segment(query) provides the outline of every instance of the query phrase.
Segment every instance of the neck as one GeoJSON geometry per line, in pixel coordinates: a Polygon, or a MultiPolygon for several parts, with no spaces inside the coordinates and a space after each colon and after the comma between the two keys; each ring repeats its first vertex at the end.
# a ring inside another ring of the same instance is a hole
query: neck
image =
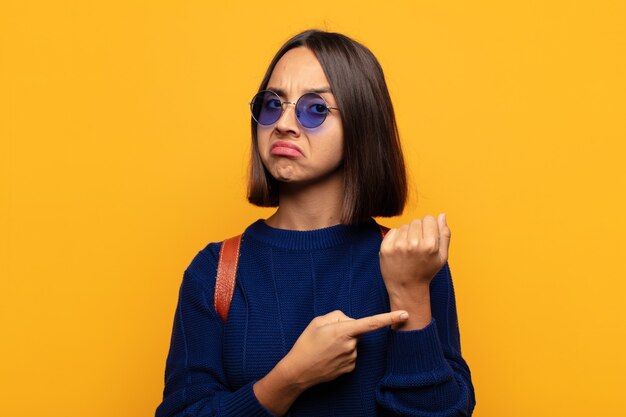
{"type": "Polygon", "coordinates": [[[315,230],[339,224],[341,219],[341,212],[343,201],[343,175],[334,175],[323,181],[305,185],[297,184],[282,183],[280,187],[279,207],[275,213],[266,220],[266,224],[276,228],[294,230],[315,230]]]}

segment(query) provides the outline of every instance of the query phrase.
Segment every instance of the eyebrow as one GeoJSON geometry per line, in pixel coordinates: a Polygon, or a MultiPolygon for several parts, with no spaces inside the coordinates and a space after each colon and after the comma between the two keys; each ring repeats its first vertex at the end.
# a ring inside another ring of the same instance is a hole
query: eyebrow
{"type": "MultiPolygon", "coordinates": [[[[315,93],[319,94],[324,93],[332,93],[332,90],[328,87],[323,87],[319,88],[314,88],[306,90],[305,93],[315,93]]],[[[282,97],[287,97],[287,95],[285,91],[279,88],[269,87],[266,89],[272,91],[282,97]]]]}

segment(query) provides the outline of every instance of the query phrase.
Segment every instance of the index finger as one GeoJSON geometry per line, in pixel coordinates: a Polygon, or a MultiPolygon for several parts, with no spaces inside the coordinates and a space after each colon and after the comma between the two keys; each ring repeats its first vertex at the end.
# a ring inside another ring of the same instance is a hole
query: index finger
{"type": "Polygon", "coordinates": [[[350,321],[341,322],[340,325],[346,329],[348,336],[353,337],[357,337],[365,333],[377,330],[387,326],[406,321],[408,318],[408,312],[401,310],[392,312],[379,314],[367,317],[350,321]]]}

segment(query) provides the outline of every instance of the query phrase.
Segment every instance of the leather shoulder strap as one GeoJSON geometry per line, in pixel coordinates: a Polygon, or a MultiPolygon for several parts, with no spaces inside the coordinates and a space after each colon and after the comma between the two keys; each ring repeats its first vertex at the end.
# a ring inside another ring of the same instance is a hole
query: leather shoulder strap
{"type": "Polygon", "coordinates": [[[239,257],[240,247],[242,235],[238,235],[223,241],[221,246],[217,270],[215,290],[214,303],[215,310],[221,318],[224,323],[227,317],[234,290],[239,257]]]}

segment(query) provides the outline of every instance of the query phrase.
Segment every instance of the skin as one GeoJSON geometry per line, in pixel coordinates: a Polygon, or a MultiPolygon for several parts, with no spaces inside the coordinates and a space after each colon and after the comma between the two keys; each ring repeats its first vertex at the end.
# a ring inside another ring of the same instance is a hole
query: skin
{"type": "MultiPolygon", "coordinates": [[[[365,333],[389,326],[397,330],[420,330],[432,321],[429,291],[430,281],[446,262],[451,235],[443,214],[436,219],[431,216],[413,220],[410,224],[390,230],[382,242],[379,256],[382,275],[390,298],[391,312],[355,320],[338,311],[317,317],[310,322],[286,356],[264,377],[255,383],[253,390],[259,402],[275,415],[283,416],[302,392],[317,384],[332,380],[355,369],[358,338],[365,333]]],[[[280,207],[266,222],[271,227],[293,230],[311,230],[337,225],[340,221],[341,205],[343,193],[343,132],[339,110],[332,110],[320,127],[308,130],[299,125],[292,105],[288,105],[280,119],[272,126],[259,126],[257,131],[260,156],[265,166],[274,177],[280,181],[280,207]],[[301,151],[296,157],[272,154],[272,146],[285,140],[301,151]]],[[[269,80],[268,89],[282,92],[284,101],[295,102],[303,94],[313,89],[330,87],[319,61],[311,50],[302,47],[289,50],[278,62],[269,80]]],[[[330,107],[337,107],[334,96],[330,92],[321,94],[330,107]]]]}

